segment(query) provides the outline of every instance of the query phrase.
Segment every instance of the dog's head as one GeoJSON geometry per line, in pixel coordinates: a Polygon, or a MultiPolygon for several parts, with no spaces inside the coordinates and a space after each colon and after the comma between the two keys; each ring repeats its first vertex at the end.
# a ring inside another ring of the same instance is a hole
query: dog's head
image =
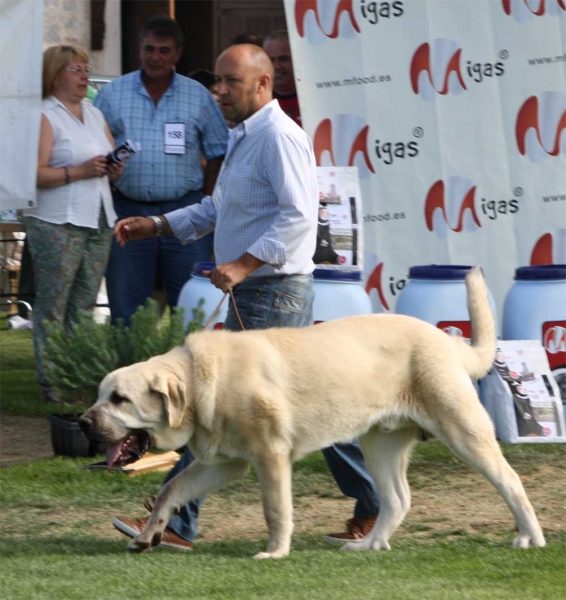
{"type": "Polygon", "coordinates": [[[183,446],[189,439],[192,430],[188,407],[189,397],[187,386],[171,366],[151,358],[151,360],[115,370],[106,376],[100,384],[98,400],[80,419],[81,428],[87,437],[94,441],[110,444],[107,457],[109,469],[115,464],[123,464],[136,459],[151,447],[163,450],[172,450],[183,446]]]}

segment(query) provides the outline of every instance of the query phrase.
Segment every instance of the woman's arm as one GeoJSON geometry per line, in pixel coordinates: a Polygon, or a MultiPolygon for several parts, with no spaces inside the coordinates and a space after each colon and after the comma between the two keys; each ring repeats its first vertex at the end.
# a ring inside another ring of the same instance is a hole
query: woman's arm
{"type": "Polygon", "coordinates": [[[78,166],[73,166],[57,168],[49,167],[48,164],[53,148],[53,131],[50,123],[46,116],[42,114],[39,143],[38,167],[37,176],[37,187],[43,189],[47,189],[59,187],[81,179],[85,179],[103,176],[106,172],[106,158],[101,155],[93,158],[78,166]]]}

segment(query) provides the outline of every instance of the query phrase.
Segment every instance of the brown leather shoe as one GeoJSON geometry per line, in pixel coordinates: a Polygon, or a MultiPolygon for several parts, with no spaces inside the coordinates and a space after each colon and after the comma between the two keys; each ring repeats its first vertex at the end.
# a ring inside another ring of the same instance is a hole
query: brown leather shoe
{"type": "Polygon", "coordinates": [[[359,518],[353,517],[346,522],[347,528],[345,532],[332,533],[324,538],[331,543],[344,543],[349,541],[362,540],[371,530],[376,521],[377,516],[367,518],[359,518]]]}
{"type": "MultiPolygon", "coordinates": [[[[129,537],[134,538],[142,532],[148,522],[148,518],[132,519],[120,517],[115,517],[112,522],[113,526],[119,531],[129,537]]],[[[193,549],[193,543],[180,537],[170,529],[166,528],[163,533],[160,545],[161,545],[184,551],[189,551],[193,549]]]]}

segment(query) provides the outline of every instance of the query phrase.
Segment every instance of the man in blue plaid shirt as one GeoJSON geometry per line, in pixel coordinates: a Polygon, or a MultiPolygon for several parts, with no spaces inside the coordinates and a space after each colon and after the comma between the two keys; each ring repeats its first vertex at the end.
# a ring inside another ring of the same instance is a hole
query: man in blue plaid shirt
{"type": "MultiPolygon", "coordinates": [[[[211,194],[227,147],[228,129],[216,102],[202,85],[176,73],[174,68],[182,53],[184,38],[179,24],[167,17],[154,17],[143,23],[140,34],[140,51],[141,69],[119,78],[103,87],[94,102],[103,113],[118,145],[129,139],[141,145],[141,151],[128,161],[123,177],[114,190],[114,205],[119,219],[135,216],[159,215],[200,202],[203,196],[211,194]],[[207,160],[204,174],[201,165],[201,154],[207,160]]],[[[169,306],[175,306],[180,290],[189,277],[194,262],[212,259],[212,234],[190,245],[184,245],[174,236],[137,241],[122,248],[114,241],[106,274],[106,281],[112,320],[123,318],[127,323],[138,306],[152,295],[156,282],[164,285],[169,306]]]]}

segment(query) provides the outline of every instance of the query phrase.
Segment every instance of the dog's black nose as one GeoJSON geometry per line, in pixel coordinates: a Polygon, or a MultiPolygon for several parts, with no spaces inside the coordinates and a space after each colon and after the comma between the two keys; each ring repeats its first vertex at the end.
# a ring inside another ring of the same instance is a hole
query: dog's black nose
{"type": "Polygon", "coordinates": [[[93,424],[93,421],[89,418],[83,415],[79,419],[79,425],[82,431],[86,434],[90,432],[92,428],[93,424]]]}

